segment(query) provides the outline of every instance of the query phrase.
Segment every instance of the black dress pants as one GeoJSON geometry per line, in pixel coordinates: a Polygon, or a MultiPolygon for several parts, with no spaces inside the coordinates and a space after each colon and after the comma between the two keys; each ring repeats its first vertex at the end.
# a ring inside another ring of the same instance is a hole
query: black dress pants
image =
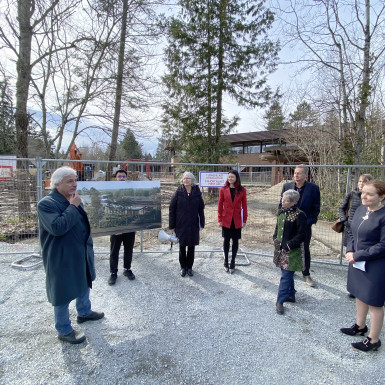
{"type": "Polygon", "coordinates": [[[193,269],[192,268],[194,262],[195,246],[185,246],[179,245],[179,260],[181,268],[189,269],[193,269]],[[187,254],[186,251],[186,247],[187,249],[187,254]]]}
{"type": "Polygon", "coordinates": [[[124,246],[124,260],[123,265],[125,269],[131,269],[131,265],[133,253],[133,249],[135,241],[135,232],[128,232],[130,233],[125,233],[117,235],[110,235],[110,273],[115,275],[118,271],[118,264],[120,247],[122,242],[124,246]]]}
{"type": "Polygon", "coordinates": [[[310,274],[310,263],[311,259],[310,252],[310,243],[312,235],[312,231],[311,226],[308,226],[307,229],[306,233],[306,237],[304,243],[305,268],[302,273],[304,277],[305,276],[309,276],[310,274]]]}

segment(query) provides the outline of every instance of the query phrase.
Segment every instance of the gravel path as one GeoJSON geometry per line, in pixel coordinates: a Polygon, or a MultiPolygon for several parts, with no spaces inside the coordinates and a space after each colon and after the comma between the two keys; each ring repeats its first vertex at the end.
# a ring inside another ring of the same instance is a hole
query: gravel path
{"type": "MultiPolygon", "coordinates": [[[[349,344],[360,338],[341,335],[339,327],[349,326],[354,322],[355,306],[346,294],[346,266],[312,264],[312,276],[318,285],[316,289],[306,286],[299,275],[296,275],[297,303],[285,305],[285,316],[275,314],[275,302],[280,273],[269,258],[250,256],[251,265],[239,267],[233,275],[226,274],[221,267],[222,262],[220,254],[196,253],[193,277],[180,278],[176,254],[165,251],[157,254],[134,254],[133,270],[137,277],[136,281],[129,281],[120,274],[115,286],[108,286],[108,255],[97,255],[97,277],[91,295],[93,308],[106,314],[104,320],[74,326],[87,334],[87,342],[74,346],[58,341],[54,330],[52,306],[46,300],[43,267],[27,271],[10,268],[14,256],[0,256],[0,268],[2,279],[0,294],[0,384],[80,384],[185,385],[285,384],[385,384],[385,345],[377,352],[364,353],[354,351],[349,344]]],[[[77,316],[72,303],[70,309],[72,321],[77,316]]]]}

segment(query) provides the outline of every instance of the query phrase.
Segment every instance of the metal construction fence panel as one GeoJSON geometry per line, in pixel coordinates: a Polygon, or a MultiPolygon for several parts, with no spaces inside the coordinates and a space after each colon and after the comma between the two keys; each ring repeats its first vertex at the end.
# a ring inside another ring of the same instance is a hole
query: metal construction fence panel
{"type": "MultiPolygon", "coordinates": [[[[295,165],[274,165],[270,166],[230,164],[195,164],[139,161],[131,162],[111,162],[95,160],[79,160],[75,161],[34,158],[24,159],[8,156],[0,156],[0,211],[1,217],[0,254],[21,254],[39,253],[38,226],[36,207],[38,201],[50,191],[50,176],[55,169],[64,165],[70,165],[77,170],[79,180],[105,180],[108,163],[113,163],[115,170],[122,167],[126,169],[130,180],[159,180],[161,184],[162,228],[168,230],[168,209],[171,198],[180,183],[181,177],[184,171],[191,171],[199,181],[199,173],[226,173],[232,169],[237,169],[240,173],[242,183],[247,190],[248,208],[248,218],[246,226],[242,231],[241,249],[247,253],[255,253],[268,256],[272,254],[272,236],[275,228],[277,208],[279,203],[283,184],[291,180],[295,165]]],[[[379,179],[384,179],[385,170],[383,166],[348,166],[312,165],[310,168],[309,181],[319,184],[321,193],[321,211],[318,222],[312,229],[313,236],[311,244],[312,258],[316,260],[341,263],[342,235],[334,232],[330,227],[338,217],[338,209],[346,193],[356,187],[358,174],[369,173],[379,179]]],[[[217,219],[218,187],[201,187],[205,203],[206,226],[201,233],[201,246],[213,250],[222,250],[222,235],[217,219]]],[[[157,238],[160,229],[142,230],[136,237],[135,251],[150,252],[165,250],[166,245],[160,245],[157,238]]],[[[94,237],[95,252],[109,253],[109,236],[94,237]]]]}

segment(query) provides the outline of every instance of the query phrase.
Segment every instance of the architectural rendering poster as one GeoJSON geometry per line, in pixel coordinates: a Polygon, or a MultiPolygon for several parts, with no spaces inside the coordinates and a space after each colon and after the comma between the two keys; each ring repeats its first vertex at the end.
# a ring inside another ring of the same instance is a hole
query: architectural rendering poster
{"type": "Polygon", "coordinates": [[[91,227],[91,232],[94,237],[99,236],[130,232],[147,229],[161,228],[161,204],[160,181],[88,181],[86,182],[78,182],[78,192],[80,195],[86,212],[87,212],[91,227]]]}

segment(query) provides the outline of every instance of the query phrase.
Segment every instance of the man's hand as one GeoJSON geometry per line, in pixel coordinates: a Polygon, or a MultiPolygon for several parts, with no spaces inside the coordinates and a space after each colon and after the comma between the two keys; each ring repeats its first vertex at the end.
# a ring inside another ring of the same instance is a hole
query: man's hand
{"type": "Polygon", "coordinates": [[[69,203],[77,207],[78,207],[81,202],[81,199],[78,193],[76,191],[71,197],[69,201],[69,203]]]}

